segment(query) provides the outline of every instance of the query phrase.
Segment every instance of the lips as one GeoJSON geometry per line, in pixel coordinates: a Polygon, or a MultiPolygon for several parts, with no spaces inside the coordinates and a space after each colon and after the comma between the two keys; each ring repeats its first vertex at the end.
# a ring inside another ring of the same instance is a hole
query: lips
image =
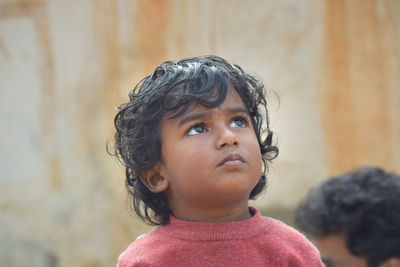
{"type": "Polygon", "coordinates": [[[239,165],[245,163],[244,159],[243,158],[240,154],[236,152],[232,152],[225,156],[222,161],[219,162],[218,166],[231,165],[239,165]]]}

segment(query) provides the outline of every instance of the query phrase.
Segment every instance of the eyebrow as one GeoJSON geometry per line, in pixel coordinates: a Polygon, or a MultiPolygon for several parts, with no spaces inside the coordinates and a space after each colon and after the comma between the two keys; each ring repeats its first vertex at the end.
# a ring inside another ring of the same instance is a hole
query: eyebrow
{"type": "MultiPolygon", "coordinates": [[[[183,117],[179,122],[178,127],[181,127],[186,124],[192,121],[196,120],[209,116],[209,114],[212,112],[210,111],[206,111],[204,112],[200,112],[192,114],[189,113],[189,115],[183,117]]],[[[229,114],[244,113],[247,115],[249,115],[249,111],[244,107],[231,107],[233,108],[228,108],[227,111],[229,114]]]]}

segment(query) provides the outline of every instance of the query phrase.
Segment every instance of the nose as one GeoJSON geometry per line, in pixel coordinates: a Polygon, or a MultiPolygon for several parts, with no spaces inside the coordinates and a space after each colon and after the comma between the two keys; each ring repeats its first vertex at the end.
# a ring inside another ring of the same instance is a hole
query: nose
{"type": "Polygon", "coordinates": [[[216,147],[218,150],[223,148],[233,146],[237,146],[239,145],[239,141],[236,134],[229,128],[227,127],[223,127],[218,131],[220,132],[217,139],[216,146],[216,147]]]}

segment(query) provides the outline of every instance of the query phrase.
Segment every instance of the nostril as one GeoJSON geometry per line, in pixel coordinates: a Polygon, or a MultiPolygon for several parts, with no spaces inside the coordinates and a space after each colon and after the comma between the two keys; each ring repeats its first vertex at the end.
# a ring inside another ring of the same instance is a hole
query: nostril
{"type": "Polygon", "coordinates": [[[217,141],[217,147],[219,148],[223,148],[233,146],[237,146],[239,145],[239,141],[235,133],[230,130],[225,130],[218,136],[217,141]]]}
{"type": "Polygon", "coordinates": [[[228,140],[222,145],[225,146],[237,146],[239,143],[237,139],[236,138],[234,139],[228,140]]]}

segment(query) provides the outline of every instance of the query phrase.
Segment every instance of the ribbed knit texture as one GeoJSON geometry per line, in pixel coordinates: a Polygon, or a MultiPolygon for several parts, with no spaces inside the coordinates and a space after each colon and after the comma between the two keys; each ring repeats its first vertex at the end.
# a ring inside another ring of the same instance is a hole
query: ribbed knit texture
{"type": "Polygon", "coordinates": [[[253,215],[250,219],[236,222],[192,222],[180,220],[174,217],[170,217],[170,223],[156,228],[148,234],[132,243],[120,256],[118,262],[118,267],[145,266],[280,266],[292,266],[323,267],[319,254],[315,247],[301,234],[294,229],[277,220],[261,216],[258,210],[250,207],[250,211],[253,215]]]}

